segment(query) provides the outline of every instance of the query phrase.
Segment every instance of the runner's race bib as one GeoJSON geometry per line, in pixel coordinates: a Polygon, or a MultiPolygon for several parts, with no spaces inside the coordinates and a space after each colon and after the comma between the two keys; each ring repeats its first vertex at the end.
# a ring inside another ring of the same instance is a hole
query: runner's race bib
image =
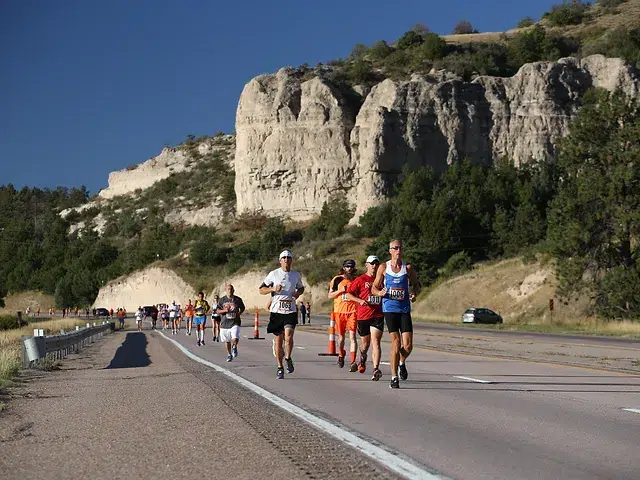
{"type": "Polygon", "coordinates": [[[292,311],[292,300],[280,300],[279,303],[279,307],[281,310],[292,311]]]}
{"type": "Polygon", "coordinates": [[[373,305],[377,305],[381,304],[382,297],[371,295],[369,295],[367,301],[368,304],[373,305]]]}
{"type": "Polygon", "coordinates": [[[401,301],[405,300],[405,289],[401,288],[390,288],[388,292],[390,300],[394,300],[401,301]]]}

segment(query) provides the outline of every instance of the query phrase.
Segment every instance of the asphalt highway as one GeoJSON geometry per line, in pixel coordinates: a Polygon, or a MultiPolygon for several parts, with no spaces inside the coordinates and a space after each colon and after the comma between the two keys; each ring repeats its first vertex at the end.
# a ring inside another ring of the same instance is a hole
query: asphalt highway
{"type": "MultiPolygon", "coordinates": [[[[221,369],[225,369],[309,413],[386,450],[400,458],[406,458],[437,476],[464,479],[492,478],[519,479],[565,479],[640,478],[638,443],[640,436],[640,376],[573,367],[441,352],[416,348],[408,362],[409,377],[397,391],[389,388],[389,365],[381,365],[385,376],[378,382],[371,381],[371,364],[364,375],[338,368],[335,358],[317,355],[327,351],[327,336],[298,329],[294,354],[295,372],[277,381],[270,335],[264,340],[253,340],[253,325],[241,328],[240,355],[228,364],[223,344],[207,342],[205,346],[196,346],[195,335],[171,335],[170,331],[146,333],[154,337],[163,335],[176,341],[185,349],[221,369]]],[[[388,346],[383,344],[383,361],[388,362],[388,346]]]]}

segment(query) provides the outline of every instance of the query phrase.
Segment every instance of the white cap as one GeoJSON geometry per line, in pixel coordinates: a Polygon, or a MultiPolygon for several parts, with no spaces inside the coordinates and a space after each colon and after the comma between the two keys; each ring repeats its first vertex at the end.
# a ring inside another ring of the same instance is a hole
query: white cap
{"type": "Polygon", "coordinates": [[[289,250],[286,250],[282,251],[279,257],[279,259],[286,258],[284,257],[289,257],[293,258],[292,254],[289,250]]]}
{"type": "Polygon", "coordinates": [[[367,256],[366,263],[370,263],[370,264],[376,261],[379,263],[381,263],[380,262],[377,256],[373,255],[367,256]]]}

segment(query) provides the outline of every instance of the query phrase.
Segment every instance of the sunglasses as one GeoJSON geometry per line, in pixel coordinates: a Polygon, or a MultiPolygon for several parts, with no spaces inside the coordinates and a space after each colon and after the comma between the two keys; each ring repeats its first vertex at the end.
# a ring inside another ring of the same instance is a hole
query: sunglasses
{"type": "Polygon", "coordinates": [[[389,248],[392,250],[400,250],[404,248],[401,246],[394,246],[389,248]]]}

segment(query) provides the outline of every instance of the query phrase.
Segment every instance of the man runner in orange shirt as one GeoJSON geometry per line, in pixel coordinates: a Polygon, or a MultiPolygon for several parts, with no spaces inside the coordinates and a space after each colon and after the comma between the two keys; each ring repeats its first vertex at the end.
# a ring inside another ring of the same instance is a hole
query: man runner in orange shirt
{"type": "Polygon", "coordinates": [[[357,307],[357,303],[351,300],[347,299],[346,294],[348,288],[355,277],[355,260],[344,260],[343,267],[343,272],[332,279],[329,286],[328,298],[333,299],[334,303],[333,310],[339,342],[338,365],[342,369],[344,366],[346,353],[344,349],[346,331],[349,330],[350,344],[350,371],[355,372],[358,367],[356,362],[357,342],[356,334],[357,326],[356,311],[357,307]]]}

